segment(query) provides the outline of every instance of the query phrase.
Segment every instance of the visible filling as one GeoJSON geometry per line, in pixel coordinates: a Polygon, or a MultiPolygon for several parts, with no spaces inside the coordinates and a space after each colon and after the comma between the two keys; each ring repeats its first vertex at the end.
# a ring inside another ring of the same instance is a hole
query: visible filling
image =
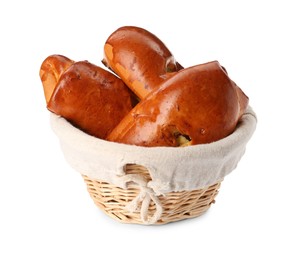
{"type": "Polygon", "coordinates": [[[188,135],[182,134],[178,132],[175,132],[174,134],[177,146],[181,147],[188,146],[191,144],[191,139],[188,135]]]}

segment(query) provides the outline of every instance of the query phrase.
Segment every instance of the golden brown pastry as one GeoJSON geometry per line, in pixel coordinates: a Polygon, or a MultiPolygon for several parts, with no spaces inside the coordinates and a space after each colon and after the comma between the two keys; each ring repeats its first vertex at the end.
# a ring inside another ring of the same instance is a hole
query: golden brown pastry
{"type": "Polygon", "coordinates": [[[129,113],[110,134],[107,138],[107,140],[116,142],[141,146],[179,146],[209,143],[224,138],[234,131],[240,117],[248,103],[248,98],[236,85],[228,76],[226,72],[217,61],[215,61],[183,69],[166,81],[157,89],[153,91],[135,107],[129,113]]]}
{"type": "Polygon", "coordinates": [[[61,75],[49,101],[47,106],[50,111],[65,118],[74,125],[87,133],[96,137],[104,139],[111,131],[132,108],[130,91],[123,81],[110,72],[103,69],[86,61],[81,61],[73,64],[61,75]]]}
{"type": "Polygon", "coordinates": [[[117,74],[125,83],[138,97],[140,99],[144,98],[150,91],[158,87],[166,78],[170,77],[173,73],[183,68],[180,64],[178,64],[172,54],[160,39],[146,30],[138,27],[130,26],[126,26],[118,29],[109,36],[104,46],[104,58],[103,63],[117,74]]]}
{"type": "Polygon", "coordinates": [[[66,57],[61,55],[51,55],[46,58],[43,62],[41,66],[39,74],[43,85],[44,94],[45,96],[46,102],[47,104],[49,100],[59,79],[61,74],[70,66],[75,62],[66,57]]]}

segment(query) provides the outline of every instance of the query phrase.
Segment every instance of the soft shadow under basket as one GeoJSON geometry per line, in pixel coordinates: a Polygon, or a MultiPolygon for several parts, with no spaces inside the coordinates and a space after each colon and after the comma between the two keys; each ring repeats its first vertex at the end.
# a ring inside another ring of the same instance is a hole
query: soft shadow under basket
{"type": "Polygon", "coordinates": [[[89,193],[96,205],[109,216],[124,223],[153,224],[162,224],[199,216],[205,212],[214,201],[221,183],[225,176],[234,170],[244,153],[248,142],[256,129],[256,116],[252,109],[248,107],[236,129],[231,135],[219,141],[208,144],[183,147],[178,148],[172,147],[141,147],[110,142],[93,137],[74,127],[62,117],[51,114],[51,124],[52,128],[60,140],[61,148],[68,163],[81,174],[85,181],[89,193]]]}

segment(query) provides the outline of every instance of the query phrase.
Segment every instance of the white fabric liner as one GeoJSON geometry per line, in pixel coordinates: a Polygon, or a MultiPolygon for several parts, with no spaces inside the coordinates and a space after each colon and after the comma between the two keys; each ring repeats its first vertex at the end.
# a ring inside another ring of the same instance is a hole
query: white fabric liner
{"type": "MultiPolygon", "coordinates": [[[[225,176],[233,171],[244,154],[247,144],[255,130],[257,121],[255,113],[249,105],[234,133],[227,137],[218,141],[208,144],[197,145],[177,148],[173,147],[141,147],[133,145],[129,145],[110,142],[93,137],[76,128],[63,118],[52,113],[50,118],[52,129],[59,138],[62,150],[67,161],[76,171],[93,179],[101,180],[126,189],[131,181],[139,185],[143,192],[131,208],[135,210],[141,200],[142,204],[148,204],[151,199],[157,204],[159,202],[155,196],[174,191],[195,190],[209,186],[223,180],[225,176]],[[124,167],[127,164],[137,164],[145,166],[149,170],[152,180],[147,183],[139,176],[135,174],[131,176],[125,174],[124,167]],[[145,198],[149,201],[144,203],[145,198]]],[[[159,204],[159,210],[152,219],[147,219],[146,214],[142,214],[143,221],[147,223],[153,223],[161,216],[161,208],[159,204]]],[[[147,210],[142,208],[142,212],[147,210]]]]}

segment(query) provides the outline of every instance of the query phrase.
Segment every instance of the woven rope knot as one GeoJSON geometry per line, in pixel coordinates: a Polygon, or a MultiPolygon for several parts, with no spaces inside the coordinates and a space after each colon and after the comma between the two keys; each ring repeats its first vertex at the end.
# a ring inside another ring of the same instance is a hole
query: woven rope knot
{"type": "Polygon", "coordinates": [[[121,177],[125,184],[128,186],[129,183],[134,183],[139,186],[140,190],[140,192],[126,207],[126,209],[130,212],[134,212],[140,209],[141,219],[145,224],[153,224],[157,222],[161,216],[163,211],[163,209],[159,199],[152,188],[148,187],[148,183],[144,177],[142,175],[138,174],[128,174],[121,177]],[[151,201],[155,202],[156,209],[155,214],[154,212],[153,216],[149,217],[148,211],[151,201]],[[141,206],[140,208],[140,204],[141,202],[141,206]]]}

